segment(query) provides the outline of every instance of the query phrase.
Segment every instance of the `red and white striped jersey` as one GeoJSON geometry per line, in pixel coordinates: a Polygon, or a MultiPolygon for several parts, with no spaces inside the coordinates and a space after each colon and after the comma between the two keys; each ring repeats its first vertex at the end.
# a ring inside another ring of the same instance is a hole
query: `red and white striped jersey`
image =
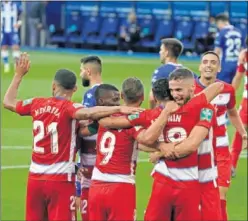
{"type": "MultiPolygon", "coordinates": [[[[143,129],[140,127],[135,127],[128,129],[114,130],[109,130],[100,126],[98,130],[97,145],[97,153],[96,164],[93,170],[92,180],[96,181],[109,182],[114,182],[135,183],[135,176],[136,166],[138,154],[137,143],[135,140],[138,135],[143,129]]],[[[113,116],[120,116],[119,114],[113,116]]]]}
{"type": "Polygon", "coordinates": [[[217,187],[217,180],[218,174],[216,162],[216,139],[215,135],[217,127],[217,122],[215,110],[213,106],[211,107],[214,112],[214,115],[212,120],[212,124],[208,135],[202,143],[198,149],[198,162],[199,176],[199,180],[200,184],[205,185],[209,185],[209,187],[217,187]]]}
{"type": "MultiPolygon", "coordinates": [[[[195,126],[202,126],[210,129],[212,124],[212,119],[214,114],[214,110],[207,102],[206,97],[204,93],[201,94],[191,99],[188,103],[184,105],[169,117],[166,125],[164,129],[163,136],[160,140],[167,143],[174,142],[179,142],[187,138],[195,126]]],[[[170,160],[160,160],[158,164],[155,165],[153,176],[158,179],[163,180],[170,183],[174,186],[180,188],[187,188],[198,187],[199,183],[198,156],[197,151],[194,152],[186,157],[178,159],[174,161],[170,160]]]]}
{"type": "Polygon", "coordinates": [[[49,98],[34,98],[18,102],[16,106],[16,112],[24,116],[31,116],[33,120],[33,146],[32,159],[29,172],[29,178],[33,179],[42,180],[67,181],[75,181],[75,166],[76,144],[76,138],[77,122],[74,118],[75,112],[83,107],[81,104],[76,103],[57,97],[53,97],[49,98]]]}
{"type": "MultiPolygon", "coordinates": [[[[222,92],[212,100],[211,104],[216,108],[217,125],[216,134],[216,145],[217,161],[228,159],[230,159],[229,144],[229,140],[226,127],[227,119],[226,114],[227,116],[227,110],[230,109],[234,108],[236,104],[235,93],[234,88],[230,84],[223,82],[222,83],[224,84],[224,88],[222,92]]],[[[196,94],[202,91],[205,87],[200,83],[199,79],[195,80],[196,86],[195,92],[196,94]]]]}

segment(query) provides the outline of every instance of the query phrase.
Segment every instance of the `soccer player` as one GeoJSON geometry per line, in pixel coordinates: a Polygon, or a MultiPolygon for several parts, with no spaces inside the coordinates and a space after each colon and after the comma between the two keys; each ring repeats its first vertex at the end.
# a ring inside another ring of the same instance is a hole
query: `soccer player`
{"type": "Polygon", "coordinates": [[[133,113],[140,110],[139,108],[121,107],[103,107],[85,108],[80,104],[74,103],[70,101],[73,94],[76,90],[76,75],[71,71],[64,69],[58,70],[55,75],[52,86],[52,92],[53,96],[48,98],[33,98],[25,100],[17,100],[18,88],[24,76],[28,71],[30,67],[30,61],[27,54],[23,53],[16,65],[16,71],[12,81],[4,97],[3,103],[5,108],[22,116],[31,116],[33,120],[33,134],[34,138],[32,159],[29,171],[26,205],[26,220],[75,220],[75,155],[76,153],[75,148],[77,124],[77,120],[97,119],[106,116],[119,112],[125,113],[129,112],[133,113]]]}
{"type": "MultiPolygon", "coordinates": [[[[237,71],[232,83],[232,84],[236,91],[239,87],[242,79],[244,76],[245,81],[244,86],[243,98],[240,106],[239,113],[240,117],[245,128],[247,129],[248,120],[248,108],[247,110],[248,97],[247,92],[248,94],[248,53],[247,49],[243,49],[245,50],[242,50],[239,56],[237,71]]],[[[245,144],[243,145],[245,149],[247,146],[247,140],[245,140],[245,137],[242,138],[238,131],[236,131],[232,145],[232,150],[231,154],[232,158],[232,164],[233,168],[232,172],[232,176],[235,176],[236,172],[235,172],[240,154],[242,149],[242,140],[245,144]]],[[[246,44],[248,48],[248,36],[246,39],[246,44]]]]}
{"type": "MultiPolygon", "coordinates": [[[[129,129],[116,130],[107,129],[100,126],[98,131],[97,146],[97,158],[92,177],[93,182],[90,188],[89,197],[89,210],[90,220],[135,220],[136,199],[135,186],[135,173],[137,157],[137,145],[136,141],[145,145],[149,145],[154,143],[163,129],[169,114],[172,112],[175,107],[176,107],[173,101],[172,106],[168,107],[171,103],[167,103],[166,107],[151,127],[145,130],[140,127],[133,127],[129,129]]],[[[122,97],[126,106],[139,107],[144,99],[144,89],[142,83],[137,78],[129,78],[123,82],[122,89],[122,97]]]]}
{"type": "MultiPolygon", "coordinates": [[[[168,78],[169,74],[174,70],[177,68],[181,68],[183,66],[180,64],[178,64],[177,60],[183,51],[183,44],[178,39],[174,38],[166,38],[161,40],[161,44],[159,53],[160,57],[160,60],[162,64],[160,67],[155,70],[152,76],[152,84],[156,81],[163,78],[168,78]]],[[[155,102],[152,91],[151,89],[149,99],[150,104],[150,108],[154,108],[155,106],[155,102]]]]}
{"type": "Polygon", "coordinates": [[[1,56],[3,60],[4,68],[4,72],[6,73],[10,71],[8,47],[12,47],[12,55],[15,61],[19,58],[20,54],[19,49],[19,39],[18,30],[20,27],[22,22],[21,22],[20,18],[21,12],[20,7],[18,7],[17,3],[16,3],[12,1],[2,1],[1,4],[1,56]]]}
{"type": "MultiPolygon", "coordinates": [[[[95,92],[98,87],[102,82],[102,75],[101,77],[102,69],[102,63],[100,58],[96,56],[89,56],[81,59],[80,77],[82,78],[82,85],[85,87],[90,87],[84,94],[83,100],[82,102],[83,106],[88,107],[92,107],[96,106],[95,92]]],[[[96,134],[92,136],[83,137],[79,136],[78,139],[77,145],[79,149],[79,160],[78,164],[85,168],[87,167],[89,171],[92,171],[95,164],[96,156],[96,139],[97,135],[96,134]]],[[[80,210],[83,221],[89,221],[88,212],[88,195],[89,189],[91,182],[91,180],[83,176],[81,180],[76,182],[77,204],[81,205],[80,206],[80,210]]],[[[89,178],[92,175],[88,174],[89,178]]]]}
{"type": "MultiPolygon", "coordinates": [[[[161,40],[160,53],[159,51],[160,56],[160,60],[162,64],[160,67],[155,70],[152,76],[152,84],[156,81],[163,78],[168,78],[170,73],[177,68],[181,68],[184,66],[180,64],[178,64],[178,57],[180,56],[183,51],[183,46],[182,42],[175,38],[166,38],[161,40]]],[[[155,106],[155,102],[152,91],[151,89],[149,99],[150,104],[150,108],[154,108],[155,106]]]]}
{"type": "Polygon", "coordinates": [[[231,84],[234,76],[236,72],[236,68],[239,54],[241,49],[244,44],[244,38],[241,33],[241,31],[234,27],[235,26],[230,25],[228,16],[225,14],[220,14],[215,17],[217,27],[218,27],[219,31],[217,34],[215,41],[215,50],[214,50],[218,55],[222,57],[221,62],[221,67],[222,67],[221,71],[217,76],[217,78],[227,83],[231,84]]]}
{"type": "MultiPolygon", "coordinates": [[[[216,133],[216,156],[218,172],[218,182],[220,193],[222,216],[223,220],[227,220],[226,203],[226,196],[228,189],[230,185],[231,169],[231,156],[229,150],[229,145],[228,136],[226,128],[226,114],[228,114],[230,121],[244,139],[247,139],[247,134],[235,107],[236,102],[235,99],[235,92],[233,87],[229,84],[224,82],[224,87],[220,94],[211,102],[217,109],[217,123],[218,127],[216,133]]],[[[220,71],[221,67],[220,60],[218,54],[212,51],[208,51],[202,55],[201,62],[199,68],[200,74],[200,78],[196,80],[196,88],[195,92],[196,94],[200,92],[205,88],[216,82],[217,73],[220,71]]]]}
{"type": "MultiPolygon", "coordinates": [[[[120,127],[122,126],[127,127],[131,125],[141,125],[146,127],[152,123],[157,117],[161,112],[161,106],[159,106],[153,110],[147,110],[138,115],[132,115],[127,118],[129,119],[120,118],[114,122],[114,119],[109,117],[105,119],[100,119],[100,124],[103,123],[109,127],[120,127]]],[[[153,88],[154,97],[159,101],[159,105],[163,104],[167,99],[170,99],[168,87],[168,83],[167,79],[160,79],[154,83],[153,88]]],[[[192,104],[190,112],[200,107],[202,104],[201,102],[207,99],[207,103],[215,97],[219,92],[222,84],[218,83],[213,88],[205,92],[206,95],[202,94],[196,101],[192,102],[192,104]]],[[[170,219],[170,213],[164,214],[166,213],[163,209],[159,210],[158,205],[151,203],[148,211],[146,217],[147,220],[165,220],[170,219]],[[155,206],[153,211],[152,208],[153,206],[155,206]]],[[[200,145],[200,143],[204,137],[204,133],[206,135],[206,131],[203,127],[203,132],[199,127],[193,128],[195,129],[193,135],[190,134],[190,138],[194,137],[194,143],[190,143],[195,147],[200,145]],[[198,135],[202,134],[199,132],[203,133],[203,137],[198,135]],[[200,141],[196,140],[200,138],[200,141]]],[[[181,127],[171,129],[171,133],[174,133],[170,139],[174,139],[185,138],[185,133],[181,134],[181,127]]],[[[189,75],[189,71],[183,71],[181,75],[185,76],[189,75]]],[[[181,106],[182,104],[180,98],[178,101],[181,106]]],[[[188,118],[192,120],[192,116],[194,116],[194,114],[188,118]]],[[[172,119],[180,119],[173,116],[172,119]]],[[[159,196],[156,200],[163,197],[159,196]]],[[[200,217],[199,212],[197,217],[200,217]]],[[[184,213],[185,217],[188,215],[184,213]]],[[[193,92],[191,89],[191,95],[193,92]]],[[[210,126],[212,124],[207,123],[210,126]]],[[[164,207],[164,204],[160,205],[164,207]]],[[[179,71],[180,69],[176,70],[179,71]]],[[[158,171],[163,172],[164,171],[158,171]]]]}

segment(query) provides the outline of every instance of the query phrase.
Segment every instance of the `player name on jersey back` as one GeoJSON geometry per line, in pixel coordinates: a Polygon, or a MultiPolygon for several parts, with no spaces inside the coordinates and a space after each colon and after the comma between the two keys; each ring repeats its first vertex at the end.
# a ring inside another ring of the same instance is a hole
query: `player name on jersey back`
{"type": "Polygon", "coordinates": [[[75,112],[83,107],[81,104],[77,104],[62,98],[53,97],[49,98],[35,98],[17,102],[16,111],[21,115],[25,115],[33,117],[33,138],[34,136],[32,159],[30,169],[29,178],[34,179],[42,180],[65,181],[75,181],[75,166],[76,144],[76,140],[77,122],[74,118],[75,112]]]}

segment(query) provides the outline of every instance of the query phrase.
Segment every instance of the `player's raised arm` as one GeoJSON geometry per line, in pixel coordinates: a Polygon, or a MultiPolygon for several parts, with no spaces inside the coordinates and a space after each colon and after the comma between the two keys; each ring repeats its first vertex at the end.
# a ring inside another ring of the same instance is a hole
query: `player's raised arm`
{"type": "Polygon", "coordinates": [[[166,125],[169,115],[177,110],[180,107],[173,101],[169,101],[159,116],[155,121],[155,122],[151,124],[151,126],[147,129],[140,132],[136,139],[141,144],[149,146],[154,144],[158,139],[160,135],[161,135],[165,125],[166,125]]]}
{"type": "Polygon", "coordinates": [[[98,122],[101,126],[109,129],[121,129],[128,128],[132,127],[131,123],[127,120],[126,116],[120,116],[116,117],[108,117],[100,119],[98,122]]]}
{"type": "Polygon", "coordinates": [[[10,85],[5,94],[3,102],[4,108],[5,108],[11,111],[16,112],[16,107],[18,100],[17,101],[18,89],[19,87],[23,77],[29,70],[30,66],[30,61],[28,56],[27,53],[22,53],[19,60],[16,63],[16,68],[14,76],[10,85]]]}
{"type": "Polygon", "coordinates": [[[238,89],[241,83],[242,78],[244,75],[245,71],[245,67],[244,66],[247,52],[247,48],[246,50],[244,50],[240,53],[238,61],[238,65],[237,69],[236,74],[232,82],[232,85],[236,91],[238,89]]]}
{"type": "Polygon", "coordinates": [[[109,116],[116,113],[131,114],[139,112],[144,110],[141,108],[130,107],[122,106],[115,106],[111,107],[101,106],[95,106],[97,107],[87,108],[83,108],[76,111],[74,117],[76,118],[74,119],[83,120],[90,119],[97,120],[101,118],[109,116]]]}
{"type": "Polygon", "coordinates": [[[223,89],[224,88],[224,84],[221,82],[216,82],[210,85],[201,92],[202,93],[204,93],[206,97],[206,99],[208,103],[212,101],[223,89]]]}

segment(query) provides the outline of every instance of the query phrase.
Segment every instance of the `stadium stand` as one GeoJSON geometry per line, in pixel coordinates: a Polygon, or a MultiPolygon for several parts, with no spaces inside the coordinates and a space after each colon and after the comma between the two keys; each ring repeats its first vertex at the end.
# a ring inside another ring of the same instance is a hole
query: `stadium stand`
{"type": "Polygon", "coordinates": [[[138,51],[142,48],[157,50],[160,44],[160,39],[167,37],[175,37],[181,40],[184,44],[186,51],[194,51],[196,40],[208,36],[210,23],[208,18],[214,17],[218,14],[224,12],[229,14],[231,23],[242,31],[243,35],[247,35],[247,2],[155,2],[137,2],[133,1],[123,2],[106,2],[102,1],[82,2],[64,1],[66,2],[50,2],[47,8],[47,21],[49,28],[51,44],[58,44],[59,46],[74,47],[76,44],[79,47],[90,47],[105,48],[112,47],[116,48],[120,31],[121,25],[125,23],[128,15],[132,10],[136,12],[140,28],[141,40],[135,44],[138,51]]]}

